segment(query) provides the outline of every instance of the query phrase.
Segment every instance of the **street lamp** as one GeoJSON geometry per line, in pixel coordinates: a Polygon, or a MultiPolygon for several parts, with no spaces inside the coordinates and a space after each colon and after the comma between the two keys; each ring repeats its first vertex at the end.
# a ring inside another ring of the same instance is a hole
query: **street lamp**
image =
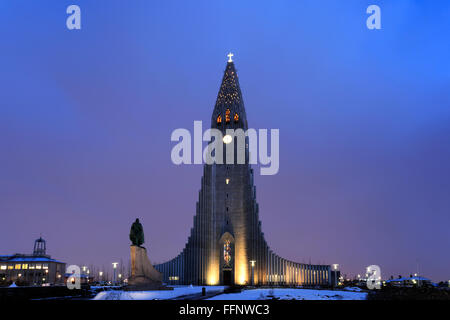
{"type": "Polygon", "coordinates": [[[252,260],[250,261],[251,265],[251,284],[254,285],[254,269],[256,261],[254,260],[252,260]]]}
{"type": "Polygon", "coordinates": [[[116,262],[114,262],[112,263],[113,267],[114,274],[113,277],[113,285],[117,284],[116,283],[116,270],[118,263],[116,262]]]}
{"type": "Polygon", "coordinates": [[[99,271],[99,281],[101,282],[102,281],[101,276],[102,278],[103,272],[101,271],[99,271]]]}

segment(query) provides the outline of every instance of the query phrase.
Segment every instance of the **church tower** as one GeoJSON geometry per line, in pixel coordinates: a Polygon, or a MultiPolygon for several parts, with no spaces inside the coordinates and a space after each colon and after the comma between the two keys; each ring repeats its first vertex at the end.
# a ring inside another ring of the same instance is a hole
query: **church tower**
{"type": "Polygon", "coordinates": [[[196,214],[206,214],[212,222],[211,228],[209,258],[206,267],[206,282],[213,283],[217,282],[225,285],[249,283],[250,269],[250,261],[256,259],[253,245],[255,241],[254,236],[258,230],[257,205],[255,197],[255,189],[253,185],[253,172],[248,163],[248,141],[245,142],[245,163],[239,165],[237,159],[238,155],[237,142],[234,136],[227,134],[227,130],[231,129],[236,130],[241,128],[244,132],[248,129],[247,118],[237,73],[230,53],[212,115],[211,127],[220,130],[224,136],[223,143],[223,151],[224,159],[222,164],[205,165],[204,176],[205,184],[200,193],[199,210],[196,214]],[[234,149],[233,161],[229,164],[226,160],[226,150],[229,146],[234,149]],[[203,200],[211,201],[211,209],[202,207],[203,200]]]}
{"type": "Polygon", "coordinates": [[[155,266],[156,269],[164,274],[164,281],[173,284],[221,285],[270,284],[291,283],[295,284],[308,283],[323,283],[329,278],[327,266],[302,265],[281,258],[271,251],[264,238],[259,219],[256,191],[253,180],[253,171],[249,163],[248,141],[245,137],[244,161],[238,162],[237,138],[227,133],[227,129],[241,129],[245,132],[248,128],[247,118],[236,69],[230,52],[211,119],[211,128],[220,130],[223,135],[223,164],[205,164],[192,229],[185,247],[177,257],[165,263],[155,266]],[[226,162],[226,149],[231,146],[234,150],[233,162],[226,162]],[[317,278],[308,278],[314,269],[314,276],[317,270],[317,278]]]}

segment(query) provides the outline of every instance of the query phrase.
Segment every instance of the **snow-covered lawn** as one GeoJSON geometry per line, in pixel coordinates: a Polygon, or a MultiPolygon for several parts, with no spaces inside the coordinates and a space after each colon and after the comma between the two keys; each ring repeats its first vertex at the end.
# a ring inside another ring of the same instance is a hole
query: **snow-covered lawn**
{"type": "Polygon", "coordinates": [[[283,300],[293,300],[291,299],[300,300],[365,300],[367,296],[367,293],[361,292],[343,291],[323,290],[305,289],[276,288],[272,289],[255,289],[245,290],[239,293],[220,294],[209,299],[210,300],[264,300],[276,298],[283,300]]]}
{"type": "MultiPolygon", "coordinates": [[[[286,288],[266,288],[264,289],[252,289],[244,290],[239,293],[220,294],[209,299],[210,300],[265,300],[274,298],[284,300],[365,300],[368,294],[364,292],[358,292],[353,288],[345,288],[348,290],[341,290],[337,291],[329,290],[302,289],[286,288]]],[[[177,298],[181,298],[195,294],[200,294],[202,290],[203,286],[174,286],[174,290],[138,291],[131,291],[113,290],[103,291],[97,294],[93,299],[98,300],[160,300],[177,298]]],[[[222,292],[224,288],[223,286],[205,286],[207,292],[222,292]]]]}
{"type": "MultiPolygon", "coordinates": [[[[174,286],[174,290],[166,290],[144,291],[129,291],[115,290],[103,291],[97,294],[92,300],[157,300],[171,299],[187,295],[198,294],[202,292],[202,286],[174,286]]],[[[207,292],[216,291],[223,291],[224,287],[222,286],[205,286],[207,292]]]]}

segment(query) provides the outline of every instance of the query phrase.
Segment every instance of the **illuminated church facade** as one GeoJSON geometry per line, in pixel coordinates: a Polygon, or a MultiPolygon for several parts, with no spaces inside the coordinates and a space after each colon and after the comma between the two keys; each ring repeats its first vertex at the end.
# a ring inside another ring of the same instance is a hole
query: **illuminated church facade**
{"type": "MultiPolygon", "coordinates": [[[[163,273],[164,282],[171,284],[217,285],[272,285],[330,285],[335,277],[330,265],[316,265],[299,263],[282,258],[270,249],[264,237],[261,227],[258,204],[256,200],[256,189],[253,182],[253,171],[248,161],[248,143],[246,143],[246,164],[218,164],[204,165],[203,176],[191,232],[185,247],[178,256],[169,261],[155,266],[157,270],[163,273]]],[[[247,119],[237,74],[230,53],[211,119],[211,127],[221,130],[225,137],[225,129],[248,129],[247,119]]],[[[224,140],[224,148],[228,141],[224,140]]]]}

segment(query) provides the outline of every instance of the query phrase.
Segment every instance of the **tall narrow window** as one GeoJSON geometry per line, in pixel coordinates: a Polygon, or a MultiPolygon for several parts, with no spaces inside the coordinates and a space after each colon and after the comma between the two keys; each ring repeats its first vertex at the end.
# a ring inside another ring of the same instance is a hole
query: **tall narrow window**
{"type": "Polygon", "coordinates": [[[222,118],[220,114],[219,114],[217,118],[217,123],[219,126],[222,122],[222,118]]]}
{"type": "Polygon", "coordinates": [[[226,266],[231,266],[231,244],[230,240],[225,240],[223,249],[223,253],[224,261],[226,266]]]}
{"type": "Polygon", "coordinates": [[[234,121],[237,122],[239,121],[239,116],[236,112],[234,116],[234,121]]]}
{"type": "Polygon", "coordinates": [[[229,123],[230,121],[230,109],[227,109],[225,114],[225,118],[227,119],[225,119],[226,123],[229,123]]]}

